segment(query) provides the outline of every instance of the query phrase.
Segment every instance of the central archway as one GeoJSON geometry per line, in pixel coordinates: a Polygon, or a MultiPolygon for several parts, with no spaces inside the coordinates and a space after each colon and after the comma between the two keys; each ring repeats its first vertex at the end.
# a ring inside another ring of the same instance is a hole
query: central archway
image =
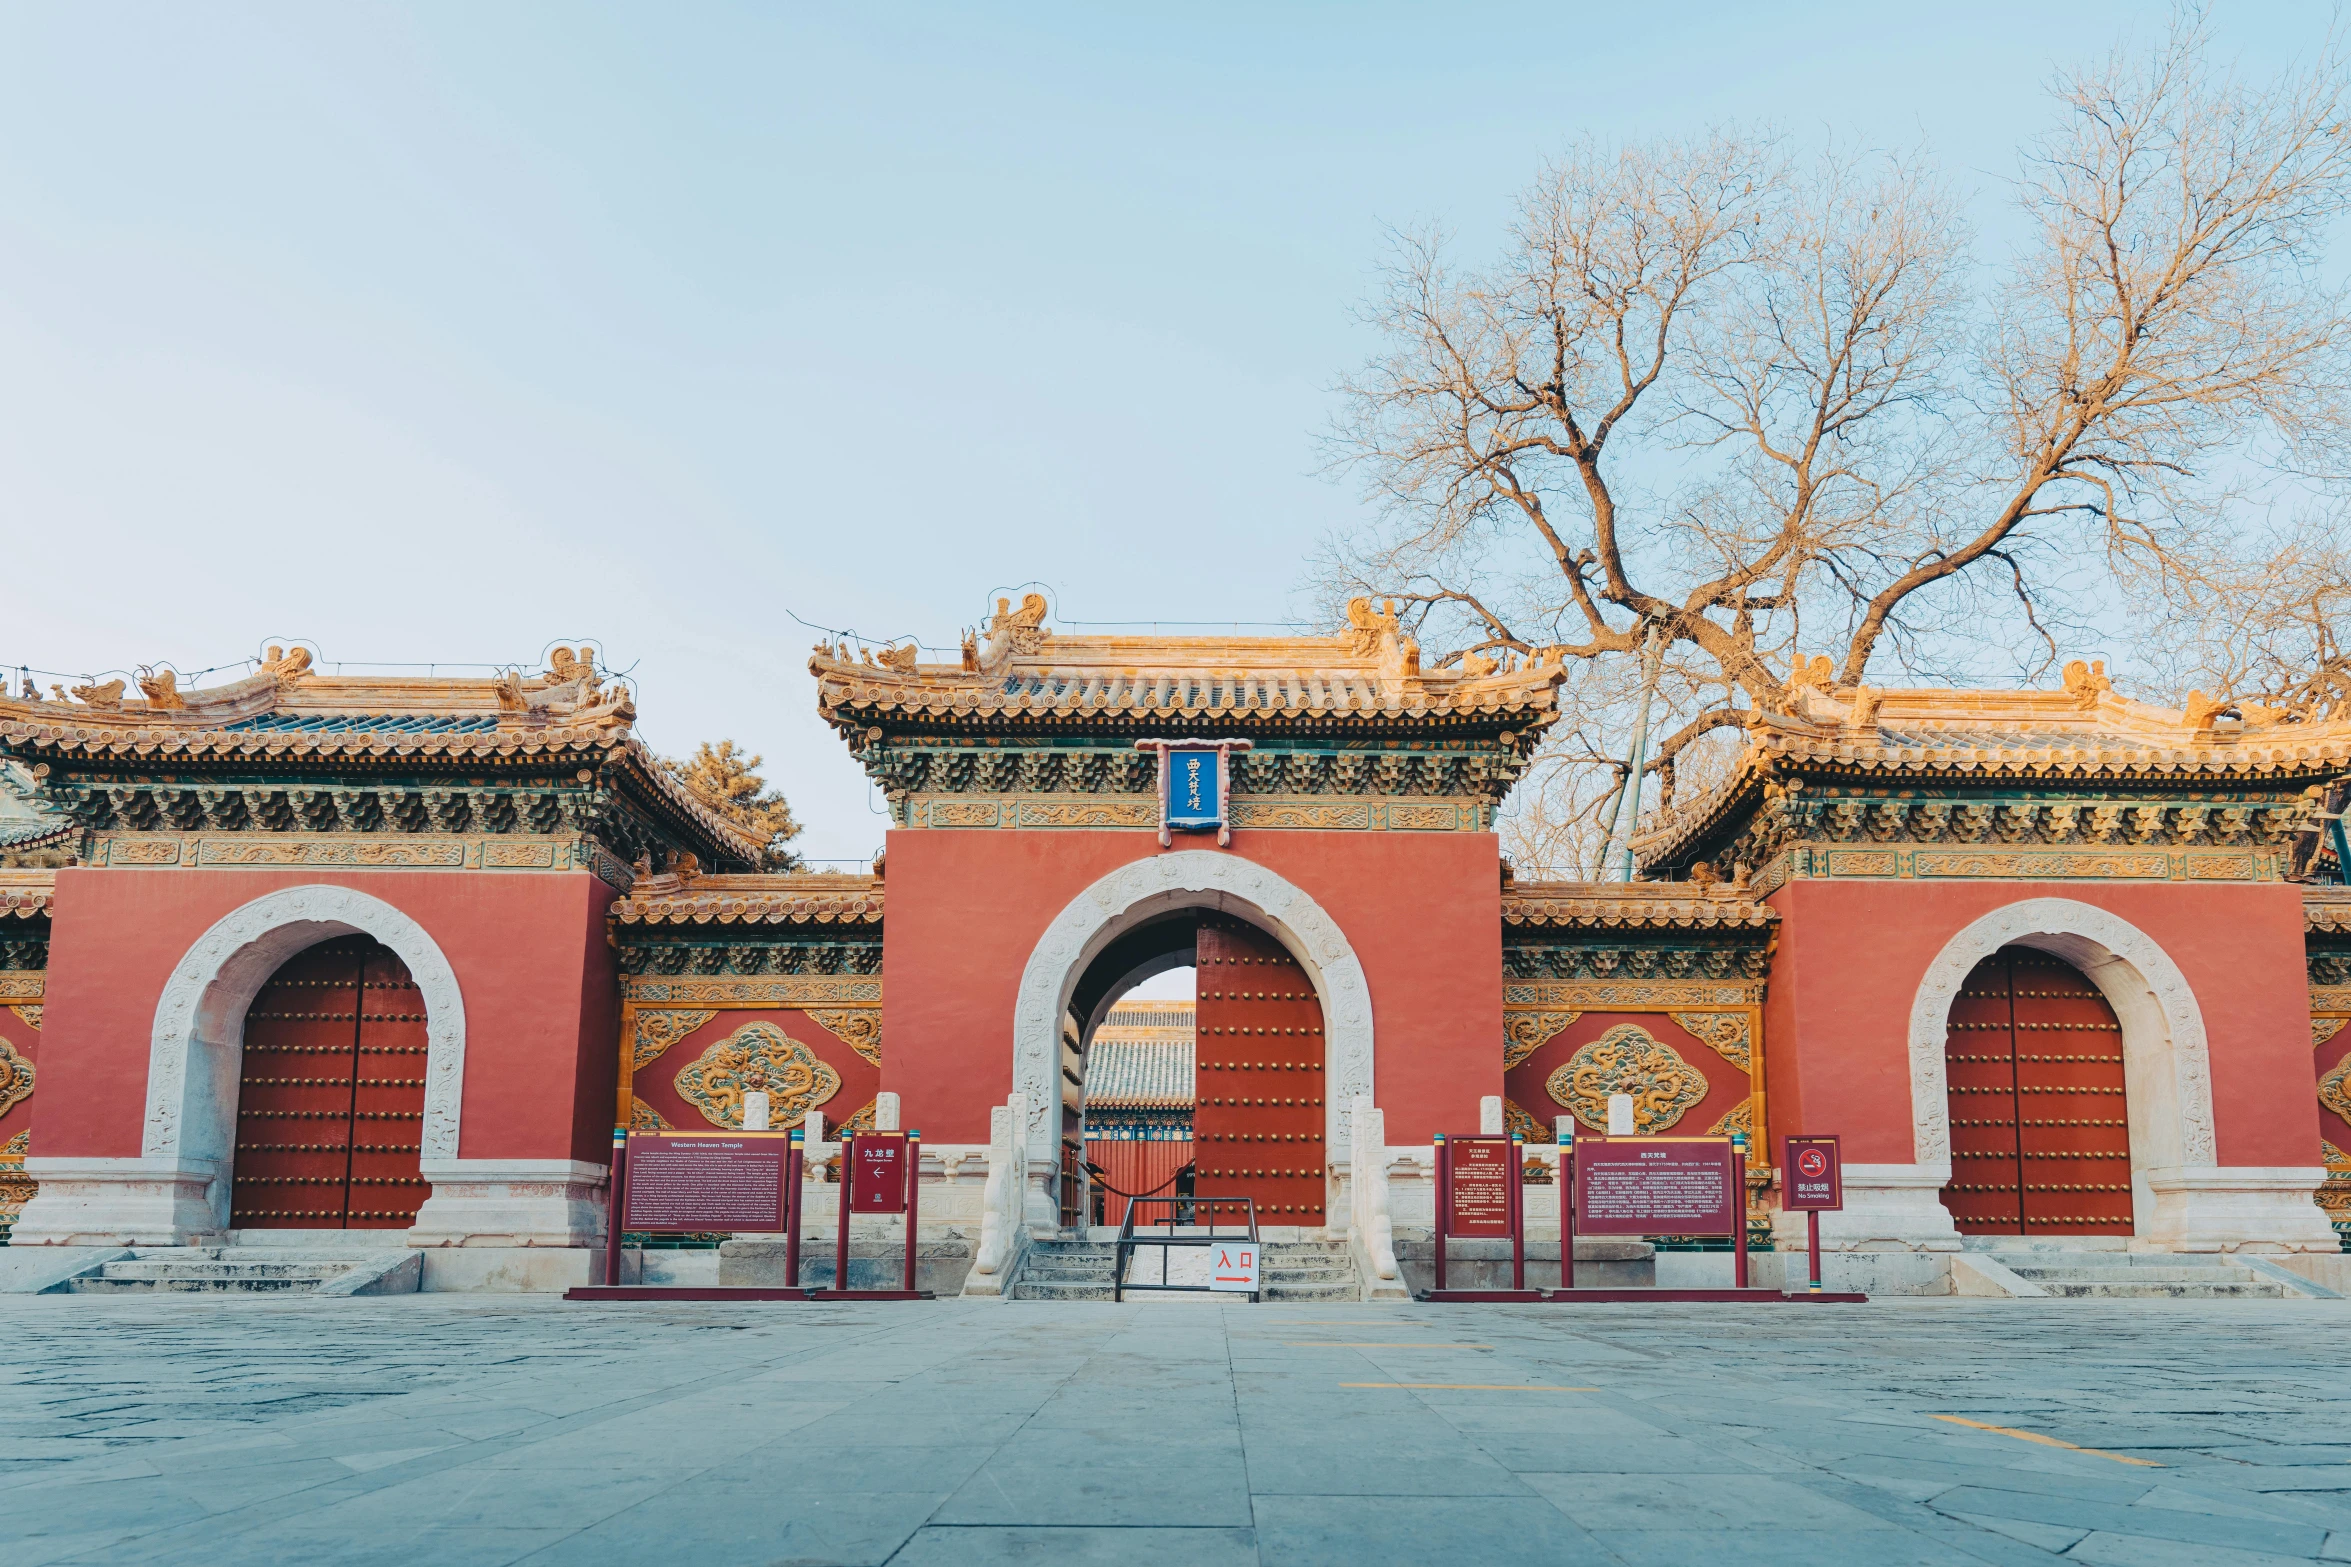
{"type": "Polygon", "coordinates": [[[1129,932],[1181,909],[1215,910],[1232,915],[1272,935],[1305,968],[1321,1002],[1325,1028],[1326,1148],[1347,1148],[1353,1101],[1374,1092],[1373,1012],[1363,969],[1339,924],[1305,891],[1262,865],[1224,853],[1177,851],[1134,862],[1101,878],[1073,899],[1048,925],[1024,968],[1015,1006],[1013,1084],[1030,1108],[1025,1137],[1033,1192],[1049,1187],[1060,1156],[1058,1118],[1062,1020],[1093,961],[1129,932]]]}

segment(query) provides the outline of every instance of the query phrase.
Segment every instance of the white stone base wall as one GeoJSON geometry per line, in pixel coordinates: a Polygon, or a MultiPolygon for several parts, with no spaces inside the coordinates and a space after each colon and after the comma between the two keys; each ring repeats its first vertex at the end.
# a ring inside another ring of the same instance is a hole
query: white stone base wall
{"type": "Polygon", "coordinates": [[[11,1233],[11,1246],[84,1245],[181,1245],[195,1243],[219,1232],[223,1224],[214,1200],[214,1187],[227,1173],[211,1163],[167,1158],[27,1158],[26,1171],[39,1187],[20,1215],[11,1233]]]}
{"type": "Polygon", "coordinates": [[[2323,1167],[2222,1167],[2151,1169],[2143,1172],[2156,1204],[2152,1223],[2143,1227],[2145,1240],[2156,1249],[2187,1252],[2249,1251],[2279,1253],[2340,1251],[2340,1239],[2315,1201],[2315,1192],[2326,1176],[2323,1167]]]}
{"type": "Polygon", "coordinates": [[[408,1244],[418,1247],[577,1247],[598,1244],[603,1236],[607,1166],[572,1160],[459,1159],[422,1161],[422,1173],[434,1188],[408,1235],[408,1244]]]}

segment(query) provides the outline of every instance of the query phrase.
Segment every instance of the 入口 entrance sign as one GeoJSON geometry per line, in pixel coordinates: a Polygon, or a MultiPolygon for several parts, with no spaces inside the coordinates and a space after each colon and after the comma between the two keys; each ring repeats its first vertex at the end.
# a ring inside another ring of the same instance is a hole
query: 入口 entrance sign
{"type": "Polygon", "coordinates": [[[660,1233],[727,1231],[772,1232],[786,1229],[789,1189],[785,1168],[790,1132],[701,1134],[631,1132],[628,1136],[624,1228],[635,1232],[660,1233]]]}
{"type": "Polygon", "coordinates": [[[1841,1164],[1836,1136],[1790,1136],[1784,1139],[1782,1208],[1789,1211],[1837,1211],[1842,1209],[1841,1164]]]}
{"type": "Polygon", "coordinates": [[[1256,1244],[1244,1241],[1212,1244],[1208,1249],[1210,1264],[1210,1290],[1215,1291],[1255,1293],[1259,1290],[1259,1250],[1256,1244]]]}
{"type": "Polygon", "coordinates": [[[1726,1138],[1580,1138],[1576,1144],[1575,1216],[1577,1233],[1617,1235],[1672,1234],[1734,1234],[1741,1226],[1735,1149],[1726,1138]]]}

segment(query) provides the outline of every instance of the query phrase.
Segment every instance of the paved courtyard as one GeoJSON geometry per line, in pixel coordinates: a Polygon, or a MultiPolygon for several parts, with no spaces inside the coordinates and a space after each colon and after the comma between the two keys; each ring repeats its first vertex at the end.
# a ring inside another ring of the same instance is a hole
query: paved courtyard
{"type": "Polygon", "coordinates": [[[1205,1305],[583,1306],[543,1298],[430,1295],[356,1300],[0,1297],[0,1563],[115,1563],[1242,1563],[2184,1563],[2351,1560],[2351,1306],[2324,1302],[2170,1303],[1885,1302],[1863,1307],[1294,1307],[1205,1305]]]}

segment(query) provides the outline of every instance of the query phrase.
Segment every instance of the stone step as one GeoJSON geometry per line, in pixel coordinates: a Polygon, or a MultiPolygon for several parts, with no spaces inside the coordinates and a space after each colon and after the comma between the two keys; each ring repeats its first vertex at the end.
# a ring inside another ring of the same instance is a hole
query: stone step
{"type": "Polygon", "coordinates": [[[159,1293],[307,1293],[316,1291],[325,1280],[314,1277],[175,1277],[124,1279],[91,1276],[74,1278],[66,1284],[68,1294],[159,1293]]]}
{"type": "Polygon", "coordinates": [[[2241,1271],[2241,1265],[2225,1258],[2159,1253],[2151,1253],[2138,1256],[2094,1253],[2072,1254],[2050,1253],[2028,1253],[1999,1257],[2001,1261],[2016,1267],[2081,1268],[2133,1270],[2241,1271]]]}
{"type": "Polygon", "coordinates": [[[320,1281],[336,1278],[358,1264],[355,1260],[192,1260],[139,1259],[105,1264],[99,1276],[110,1280],[201,1279],[305,1279],[320,1281]]]}
{"type": "Polygon", "coordinates": [[[1113,1290],[1109,1282],[1087,1283],[1029,1279],[1025,1271],[1012,1292],[1015,1299],[1028,1300],[1094,1301],[1110,1302],[1113,1298],[1113,1290]]]}
{"type": "Polygon", "coordinates": [[[2011,1272],[2034,1283],[2193,1284],[2246,1283],[2256,1282],[2255,1276],[2242,1268],[2176,1267],[2058,1266],[2010,1263],[2011,1272]]]}
{"type": "Polygon", "coordinates": [[[2139,1299],[2150,1298],[2195,1299],[2284,1299],[2286,1294],[2284,1286],[2265,1282],[2230,1283],[2079,1283],[2063,1281],[2040,1283],[2052,1297],[2073,1298],[2139,1299]]]}

